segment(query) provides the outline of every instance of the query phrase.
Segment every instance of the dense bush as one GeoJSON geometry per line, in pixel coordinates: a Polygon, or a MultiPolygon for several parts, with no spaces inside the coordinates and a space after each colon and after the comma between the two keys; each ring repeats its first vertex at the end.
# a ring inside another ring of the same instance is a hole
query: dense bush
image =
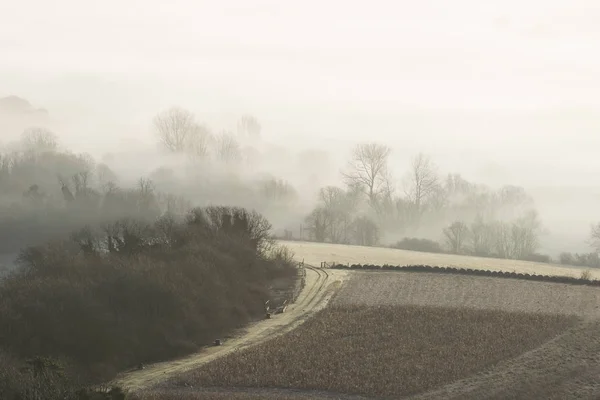
{"type": "Polygon", "coordinates": [[[22,360],[0,353],[0,397],[5,400],[32,400],[36,399],[53,400],[77,400],[77,392],[80,385],[69,376],[74,375],[72,371],[68,371],[60,360],[38,357],[22,360]]]}
{"type": "Polygon", "coordinates": [[[598,253],[586,253],[580,254],[576,253],[574,254],[566,252],[560,253],[559,259],[560,263],[564,265],[569,265],[585,267],[594,268],[600,268],[600,257],[598,253]]]}
{"type": "Polygon", "coordinates": [[[543,263],[548,263],[552,262],[552,258],[549,255],[537,253],[533,253],[522,257],[521,260],[526,261],[538,262],[543,263]]]}
{"type": "Polygon", "coordinates": [[[70,239],[28,248],[21,253],[18,269],[0,283],[0,341],[5,351],[20,359],[35,357],[64,357],[95,380],[109,378],[117,371],[138,364],[179,356],[193,351],[248,321],[262,316],[270,279],[284,277],[295,278],[296,271],[287,253],[280,251],[271,256],[270,224],[259,214],[236,208],[213,207],[192,210],[184,220],[166,216],[151,224],[133,220],[121,220],[101,230],[90,228],[77,232],[70,239]]]}

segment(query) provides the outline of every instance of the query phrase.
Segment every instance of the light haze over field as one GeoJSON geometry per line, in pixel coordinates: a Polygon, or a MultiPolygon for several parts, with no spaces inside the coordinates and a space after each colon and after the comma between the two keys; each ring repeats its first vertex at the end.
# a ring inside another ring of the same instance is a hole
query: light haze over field
{"type": "Polygon", "coordinates": [[[334,168],[342,167],[350,146],[358,142],[377,141],[393,147],[391,166],[397,177],[406,172],[410,158],[420,151],[430,155],[443,172],[461,172],[467,179],[492,185],[521,184],[534,196],[542,219],[562,247],[573,248],[587,237],[590,223],[598,220],[600,160],[597,156],[600,134],[600,5],[594,0],[552,1],[515,0],[488,2],[474,0],[436,1],[177,1],[14,1],[0,0],[0,96],[17,95],[48,111],[65,145],[98,155],[135,140],[154,147],[150,121],[159,110],[178,105],[194,111],[200,120],[217,129],[234,128],[237,117],[250,112],[262,122],[264,139],[292,148],[321,147],[332,154],[334,168]]]}

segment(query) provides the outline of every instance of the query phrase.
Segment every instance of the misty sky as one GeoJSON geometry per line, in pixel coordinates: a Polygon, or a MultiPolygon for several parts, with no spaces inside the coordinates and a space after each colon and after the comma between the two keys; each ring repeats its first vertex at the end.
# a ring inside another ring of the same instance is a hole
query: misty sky
{"type": "Polygon", "coordinates": [[[152,1],[0,0],[0,95],[17,94],[50,111],[53,117],[79,127],[70,137],[74,144],[99,146],[113,135],[147,137],[150,118],[159,110],[176,104],[192,109],[213,126],[228,128],[240,113],[255,113],[265,125],[265,134],[280,141],[331,146],[348,145],[359,140],[380,140],[391,144],[397,152],[399,165],[420,149],[434,155],[444,169],[485,172],[525,184],[540,181],[551,166],[555,175],[547,181],[571,183],[574,173],[583,182],[600,172],[600,163],[581,161],[594,155],[600,139],[600,5],[594,0],[554,1],[515,0],[486,2],[476,0],[380,1],[181,1],[152,1]]]}
{"type": "Polygon", "coordinates": [[[0,96],[18,95],[47,110],[58,123],[64,143],[82,150],[136,149],[132,139],[151,143],[150,120],[158,111],[176,104],[190,109],[216,130],[233,127],[241,113],[253,113],[261,120],[267,139],[292,147],[301,145],[322,147],[343,161],[350,146],[359,141],[378,140],[394,147],[392,166],[400,175],[412,156],[421,150],[431,155],[443,172],[462,172],[467,178],[497,185],[505,183],[524,184],[535,196],[544,220],[554,227],[572,227],[583,237],[598,214],[600,163],[597,153],[600,143],[600,6],[597,0],[524,0],[322,1],[174,0],[170,1],[0,0],[0,96]]]}

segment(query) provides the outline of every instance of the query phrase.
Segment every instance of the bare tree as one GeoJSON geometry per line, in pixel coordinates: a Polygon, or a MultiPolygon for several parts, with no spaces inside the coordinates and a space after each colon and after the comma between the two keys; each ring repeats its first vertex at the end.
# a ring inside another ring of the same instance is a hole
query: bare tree
{"type": "Polygon", "coordinates": [[[596,223],[596,224],[591,226],[590,239],[590,245],[597,251],[595,252],[600,252],[600,223],[596,223]]]}
{"type": "Polygon", "coordinates": [[[260,181],[259,191],[262,196],[266,199],[277,202],[289,202],[295,200],[297,197],[297,193],[295,189],[288,182],[281,179],[272,178],[268,179],[260,181]]]}
{"type": "Polygon", "coordinates": [[[41,151],[55,151],[58,147],[58,139],[56,135],[48,129],[39,127],[33,127],[25,130],[21,136],[21,143],[26,150],[41,151]]]}
{"type": "Polygon", "coordinates": [[[510,258],[512,254],[512,249],[513,245],[511,235],[511,226],[507,222],[501,221],[497,221],[492,223],[493,231],[494,248],[497,256],[501,258],[510,258]]]}
{"type": "Polygon", "coordinates": [[[214,139],[210,131],[207,126],[200,124],[195,124],[192,128],[193,131],[189,138],[188,142],[187,151],[190,155],[196,158],[206,158],[209,153],[209,148],[212,143],[214,139]]]}
{"type": "Polygon", "coordinates": [[[96,166],[96,178],[98,183],[100,187],[104,188],[110,183],[114,184],[118,183],[118,177],[114,171],[107,165],[103,163],[101,163],[96,166]]]}
{"type": "Polygon", "coordinates": [[[420,216],[423,210],[425,203],[437,192],[439,185],[439,181],[435,165],[431,162],[430,158],[421,153],[413,159],[410,172],[408,176],[408,186],[406,189],[406,194],[412,202],[414,206],[416,215],[420,216]]]}
{"type": "Polygon", "coordinates": [[[469,230],[466,224],[460,221],[456,221],[446,228],[445,227],[443,231],[448,247],[452,253],[457,254],[461,254],[463,251],[465,243],[466,243],[469,230]]]}
{"type": "Polygon", "coordinates": [[[61,190],[63,194],[63,196],[66,202],[69,203],[73,202],[75,199],[67,183],[63,177],[59,174],[58,175],[58,179],[61,186],[61,190]]]}
{"type": "Polygon", "coordinates": [[[354,149],[346,172],[342,173],[346,184],[351,185],[359,185],[363,191],[368,197],[371,204],[375,204],[379,195],[388,188],[389,178],[388,165],[388,160],[391,150],[388,146],[375,143],[358,144],[354,149]]]}
{"type": "Polygon", "coordinates": [[[224,131],[219,136],[216,141],[216,155],[219,160],[228,163],[233,163],[237,162],[241,160],[241,149],[239,143],[231,133],[224,131]]]}
{"type": "Polygon", "coordinates": [[[492,226],[484,221],[481,215],[477,215],[473,223],[471,224],[470,235],[472,250],[475,255],[482,256],[490,255],[493,250],[494,242],[493,243],[494,237],[492,226]]]}
{"type": "Polygon", "coordinates": [[[353,228],[354,244],[364,246],[373,246],[377,244],[379,240],[380,234],[378,225],[372,220],[365,216],[358,216],[353,222],[353,228]]]}
{"type": "Polygon", "coordinates": [[[511,257],[515,259],[523,259],[535,253],[539,246],[539,235],[541,228],[541,224],[536,211],[532,210],[523,216],[514,221],[511,228],[512,250],[511,257]]]}
{"type": "Polygon", "coordinates": [[[240,118],[237,125],[238,135],[241,138],[259,139],[261,131],[261,126],[257,119],[253,116],[249,115],[245,115],[240,118]]]}
{"type": "Polygon", "coordinates": [[[316,207],[305,219],[306,227],[309,233],[310,238],[318,242],[325,242],[327,238],[329,222],[328,212],[322,207],[316,207]]]}
{"type": "Polygon", "coordinates": [[[195,121],[195,117],[191,112],[181,108],[174,107],[157,115],[153,121],[156,132],[162,145],[169,150],[173,152],[184,152],[189,145],[192,139],[198,132],[198,126],[195,121]]]}

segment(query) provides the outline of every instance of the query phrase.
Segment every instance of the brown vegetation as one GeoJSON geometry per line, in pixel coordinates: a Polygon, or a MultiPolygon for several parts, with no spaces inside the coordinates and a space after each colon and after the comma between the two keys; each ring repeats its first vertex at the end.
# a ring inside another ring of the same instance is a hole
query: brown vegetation
{"type": "Polygon", "coordinates": [[[137,393],[127,400],[262,400],[266,399],[279,400],[364,400],[369,399],[368,397],[338,394],[334,394],[318,391],[309,391],[281,389],[259,388],[207,388],[192,387],[173,390],[168,389],[162,390],[160,389],[149,392],[137,393]]]}
{"type": "Polygon", "coordinates": [[[97,381],[111,377],[119,370],[143,363],[170,358],[192,352],[248,321],[263,317],[265,298],[269,298],[269,283],[274,279],[286,277],[292,282],[296,272],[286,252],[276,252],[272,258],[268,251],[272,243],[269,238],[270,224],[259,214],[236,208],[214,207],[192,210],[183,222],[167,216],[152,224],[122,219],[110,229],[100,230],[86,229],[73,236],[72,240],[29,248],[21,254],[21,267],[0,282],[0,341],[3,350],[21,360],[42,356],[51,359],[64,358],[97,381]]]}
{"type": "Polygon", "coordinates": [[[576,322],[578,318],[562,316],[477,310],[464,310],[408,306],[385,306],[377,307],[355,306],[334,306],[325,310],[293,332],[267,343],[216,361],[173,382],[175,388],[187,385],[202,386],[236,386],[294,388],[395,398],[423,391],[461,378],[539,345],[576,322]]]}

